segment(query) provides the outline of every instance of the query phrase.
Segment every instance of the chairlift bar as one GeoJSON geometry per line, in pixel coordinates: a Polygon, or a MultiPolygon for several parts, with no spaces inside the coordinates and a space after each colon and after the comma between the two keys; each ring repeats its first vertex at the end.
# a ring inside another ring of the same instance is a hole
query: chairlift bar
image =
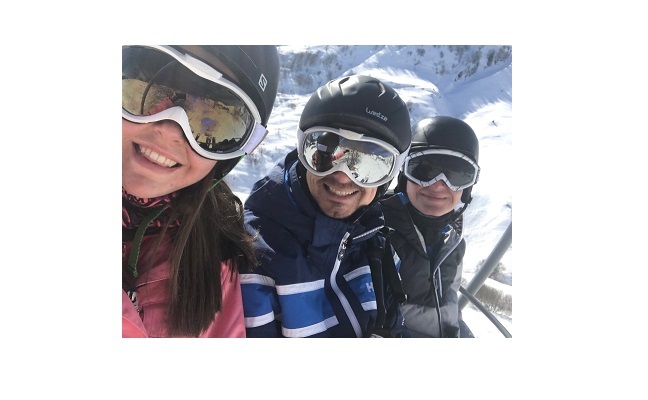
{"type": "MultiPolygon", "coordinates": [[[[512,220],[511,222],[505,231],[493,250],[487,258],[481,268],[477,272],[473,278],[468,284],[465,289],[470,295],[475,296],[486,280],[492,273],[503,256],[508,250],[512,241],[512,220]]],[[[463,310],[468,302],[467,296],[460,296],[459,301],[459,309],[463,310]]]]}
{"type": "Polygon", "coordinates": [[[512,335],[510,333],[492,313],[477,299],[472,295],[462,286],[460,286],[459,291],[468,299],[489,319],[500,331],[504,336],[508,338],[512,338],[512,335]]]}

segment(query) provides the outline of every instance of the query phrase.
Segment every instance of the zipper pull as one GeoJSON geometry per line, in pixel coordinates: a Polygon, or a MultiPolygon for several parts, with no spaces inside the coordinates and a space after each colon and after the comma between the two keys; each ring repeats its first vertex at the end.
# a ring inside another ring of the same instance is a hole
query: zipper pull
{"type": "Polygon", "coordinates": [[[350,234],[347,232],[343,238],[343,239],[340,245],[337,257],[338,260],[342,260],[348,245],[349,239],[350,234]]]}
{"type": "Polygon", "coordinates": [[[337,260],[342,260],[343,257],[347,246],[347,240],[344,240],[341,244],[338,254],[337,258],[339,259],[337,260]]]}

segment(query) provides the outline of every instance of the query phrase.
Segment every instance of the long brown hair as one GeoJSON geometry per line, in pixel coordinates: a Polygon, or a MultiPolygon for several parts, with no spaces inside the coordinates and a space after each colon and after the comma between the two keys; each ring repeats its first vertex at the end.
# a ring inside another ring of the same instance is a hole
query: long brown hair
{"type": "MultiPolygon", "coordinates": [[[[195,184],[181,190],[171,209],[169,221],[180,220],[180,226],[173,234],[173,246],[170,256],[171,270],[170,289],[170,302],[168,310],[168,336],[188,336],[197,337],[213,320],[216,312],[221,310],[222,302],[221,273],[221,263],[227,262],[232,272],[247,272],[257,263],[252,243],[254,239],[244,228],[243,205],[239,198],[233,194],[226,182],[221,181],[212,189],[216,167],[205,178],[195,184]]],[[[165,227],[160,236],[161,241],[168,227],[165,227]]]]}

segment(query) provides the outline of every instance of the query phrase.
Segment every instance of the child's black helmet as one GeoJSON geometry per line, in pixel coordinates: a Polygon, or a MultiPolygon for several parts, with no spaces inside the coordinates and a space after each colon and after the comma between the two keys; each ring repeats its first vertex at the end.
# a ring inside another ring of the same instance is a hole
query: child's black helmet
{"type": "Polygon", "coordinates": [[[479,152],[479,143],[475,133],[471,127],[466,123],[459,119],[447,116],[436,116],[436,117],[424,119],[418,122],[413,129],[412,144],[412,149],[417,148],[442,148],[457,151],[467,156],[478,164],[479,152]]]}
{"type": "MultiPolygon", "coordinates": [[[[427,118],[420,121],[412,128],[413,133],[412,138],[411,151],[432,148],[439,148],[457,151],[465,155],[478,164],[479,158],[479,142],[475,133],[471,127],[466,123],[459,119],[447,116],[437,116],[432,118],[427,118]]],[[[405,187],[406,179],[405,175],[401,172],[398,177],[398,185],[395,192],[405,192],[405,187]]],[[[472,186],[463,190],[461,201],[467,205],[471,200],[471,192],[472,186]]]]}

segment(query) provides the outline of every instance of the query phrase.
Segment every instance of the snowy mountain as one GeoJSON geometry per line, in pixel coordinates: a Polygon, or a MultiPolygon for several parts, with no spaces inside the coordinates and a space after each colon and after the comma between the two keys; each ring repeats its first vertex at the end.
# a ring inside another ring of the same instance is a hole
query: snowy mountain
{"type": "MultiPolygon", "coordinates": [[[[480,179],[473,190],[473,201],[465,213],[464,234],[468,245],[464,259],[464,278],[467,283],[492,250],[512,220],[512,147],[512,46],[436,46],[394,45],[380,46],[320,45],[316,46],[279,46],[281,71],[279,90],[268,126],[269,132],[263,143],[228,175],[227,180],[235,193],[244,201],[255,182],[263,177],[275,163],[296,146],[296,133],[300,114],[310,96],[318,87],[335,78],[355,74],[362,74],[376,77],[394,88],[408,105],[412,124],[423,118],[438,115],[449,115],[466,121],[475,131],[480,141],[480,179]]],[[[512,277],[512,247],[503,257],[493,276],[500,282],[488,280],[487,284],[495,289],[509,301],[508,309],[497,316],[511,333],[512,313],[510,309],[512,277]]],[[[477,336],[503,336],[492,324],[471,306],[464,308],[464,317],[477,336]]]]}

